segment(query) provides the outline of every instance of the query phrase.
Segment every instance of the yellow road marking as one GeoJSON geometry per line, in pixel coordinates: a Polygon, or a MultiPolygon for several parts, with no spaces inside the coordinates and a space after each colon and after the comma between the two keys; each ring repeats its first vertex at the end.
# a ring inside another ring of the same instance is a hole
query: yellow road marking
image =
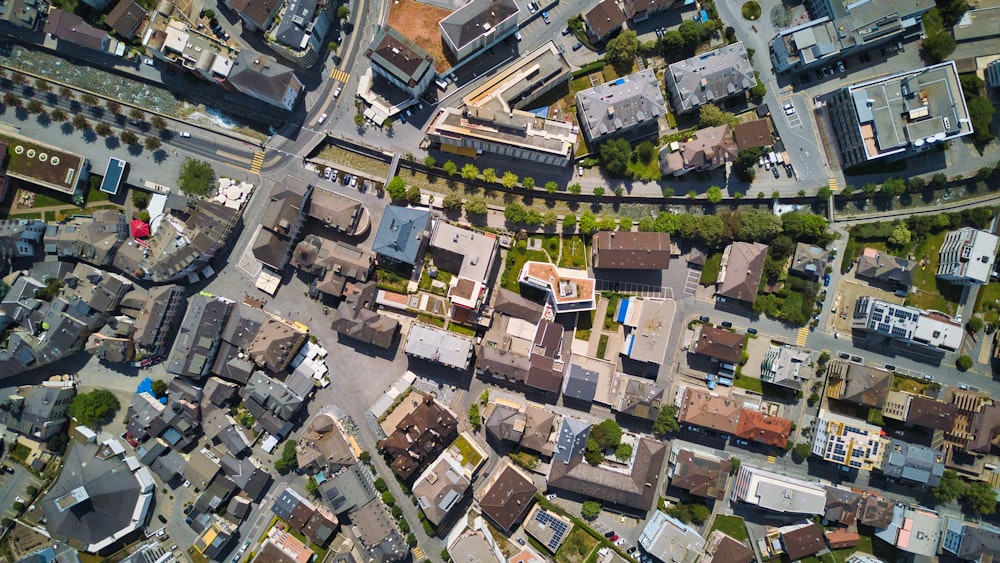
{"type": "Polygon", "coordinates": [[[802,327],[798,332],[796,340],[796,345],[801,347],[806,345],[809,333],[808,327],[802,327]]]}
{"type": "Polygon", "coordinates": [[[339,69],[334,68],[330,74],[330,78],[337,81],[345,83],[349,80],[349,74],[339,69]]]}
{"type": "Polygon", "coordinates": [[[265,153],[261,152],[255,152],[249,171],[253,174],[260,174],[263,165],[265,153]]]}

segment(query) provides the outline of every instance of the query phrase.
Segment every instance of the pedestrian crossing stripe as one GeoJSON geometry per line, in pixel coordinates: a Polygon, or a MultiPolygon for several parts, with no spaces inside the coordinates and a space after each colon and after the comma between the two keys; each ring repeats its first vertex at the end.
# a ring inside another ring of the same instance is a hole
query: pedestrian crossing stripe
{"type": "Polygon", "coordinates": [[[767,458],[768,463],[772,464],[776,464],[776,460],[777,460],[776,456],[768,456],[768,460],[767,458]]]}
{"type": "Polygon", "coordinates": [[[263,165],[265,153],[261,152],[255,152],[251,164],[249,171],[254,174],[260,174],[263,165]]]}
{"type": "Polygon", "coordinates": [[[346,83],[349,78],[349,74],[339,69],[334,68],[330,74],[330,78],[336,81],[346,83]]]}
{"type": "Polygon", "coordinates": [[[796,339],[796,345],[800,347],[805,346],[807,342],[809,331],[808,327],[802,327],[798,332],[796,339]]]}
{"type": "Polygon", "coordinates": [[[838,182],[836,178],[830,178],[829,181],[829,187],[831,191],[836,192],[838,189],[838,182]]]}
{"type": "Polygon", "coordinates": [[[425,553],[420,546],[412,548],[411,552],[415,560],[420,560],[425,558],[425,553]]]}

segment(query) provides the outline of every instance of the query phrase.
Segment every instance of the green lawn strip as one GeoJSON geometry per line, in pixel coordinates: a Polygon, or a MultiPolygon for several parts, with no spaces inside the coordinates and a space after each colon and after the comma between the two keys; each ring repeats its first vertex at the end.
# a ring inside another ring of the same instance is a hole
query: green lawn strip
{"type": "Polygon", "coordinates": [[[452,278],[451,274],[440,269],[437,269],[436,278],[431,278],[429,274],[429,268],[425,267],[422,272],[418,285],[419,289],[441,296],[447,296],[448,286],[452,278]],[[438,280],[446,286],[444,288],[434,287],[433,281],[438,280]]]}
{"type": "Polygon", "coordinates": [[[476,331],[473,329],[453,322],[448,325],[449,332],[450,331],[467,336],[472,337],[476,337],[476,331]]]}
{"type": "Polygon", "coordinates": [[[426,324],[436,326],[440,328],[444,328],[446,322],[442,318],[427,314],[419,313],[417,316],[417,320],[426,324]]]}
{"type": "Polygon", "coordinates": [[[923,393],[931,384],[927,382],[895,374],[893,377],[891,387],[893,391],[904,391],[919,395],[923,393]]]}
{"type": "Polygon", "coordinates": [[[913,270],[913,290],[905,301],[909,304],[927,310],[937,310],[949,314],[953,314],[956,305],[961,296],[961,288],[945,282],[939,282],[936,275],[938,264],[938,253],[947,232],[943,231],[934,235],[930,235],[923,239],[913,252],[917,264],[913,270]],[[918,263],[924,258],[928,262],[922,266],[918,263]]]}
{"type": "Polygon", "coordinates": [[[470,463],[475,466],[479,464],[482,460],[481,455],[466,441],[464,437],[460,436],[451,444],[458,449],[462,457],[463,463],[470,463]]]}
{"type": "Polygon", "coordinates": [[[702,269],[702,273],[699,282],[702,285],[714,285],[717,281],[721,268],[722,252],[716,252],[708,256],[702,269]]]}
{"type": "Polygon", "coordinates": [[[577,320],[577,324],[575,334],[575,338],[579,340],[589,341],[596,312],[592,310],[578,313],[577,320]]]}
{"type": "Polygon", "coordinates": [[[762,383],[759,379],[745,376],[738,375],[734,382],[734,386],[760,393],[763,393],[763,387],[762,383]]]}
{"type": "Polygon", "coordinates": [[[582,269],[586,267],[586,245],[579,235],[573,235],[564,238],[562,246],[562,252],[559,258],[558,266],[582,269]]]}
{"type": "Polygon", "coordinates": [[[605,357],[606,351],[609,339],[608,335],[602,334],[600,337],[597,349],[597,356],[602,359],[606,358],[605,357]]]}
{"type": "Polygon", "coordinates": [[[502,287],[514,292],[519,292],[520,286],[518,278],[521,270],[526,261],[549,262],[546,255],[543,251],[528,250],[526,241],[519,241],[508,253],[506,262],[507,263],[501,279],[501,283],[502,287]]]}
{"type": "Polygon", "coordinates": [[[710,531],[719,530],[737,540],[741,542],[745,541],[748,537],[744,521],[742,518],[735,516],[729,516],[720,514],[715,517],[715,520],[710,531]]]}
{"type": "Polygon", "coordinates": [[[632,174],[632,178],[643,181],[658,181],[662,178],[658,158],[655,157],[648,162],[642,162],[639,158],[634,161],[630,160],[627,165],[627,170],[632,174]]]}

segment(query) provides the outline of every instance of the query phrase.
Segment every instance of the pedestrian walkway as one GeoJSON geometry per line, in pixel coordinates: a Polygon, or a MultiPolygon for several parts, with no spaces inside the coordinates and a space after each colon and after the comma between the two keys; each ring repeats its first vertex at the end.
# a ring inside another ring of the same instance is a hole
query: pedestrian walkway
{"type": "Polygon", "coordinates": [[[809,333],[809,327],[803,327],[798,330],[796,341],[796,346],[802,347],[806,345],[808,339],[809,333]]]}
{"type": "Polygon", "coordinates": [[[333,68],[329,78],[343,83],[347,83],[349,79],[349,74],[337,68],[333,68]]]}
{"type": "Polygon", "coordinates": [[[414,560],[423,560],[425,557],[425,552],[418,546],[411,549],[414,560]]]}
{"type": "Polygon", "coordinates": [[[255,152],[249,169],[250,173],[259,175],[261,171],[264,161],[265,153],[261,152],[255,152]]]}

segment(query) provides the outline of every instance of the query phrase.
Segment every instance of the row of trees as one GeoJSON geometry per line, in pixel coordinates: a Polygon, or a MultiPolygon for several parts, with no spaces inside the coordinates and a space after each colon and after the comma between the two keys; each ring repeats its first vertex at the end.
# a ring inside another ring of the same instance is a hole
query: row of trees
{"type": "Polygon", "coordinates": [[[734,241],[759,242],[778,245],[794,250],[795,240],[825,246],[832,241],[832,234],[828,232],[826,220],[821,216],[803,211],[787,213],[779,217],[767,212],[751,209],[732,212],[727,210],[715,215],[697,215],[662,212],[655,218],[646,217],[639,220],[639,229],[643,231],[666,232],[676,236],[704,244],[711,248],[720,248],[734,241]]]}
{"type": "Polygon", "coordinates": [[[931,494],[938,503],[946,504],[959,499],[967,508],[982,515],[989,515],[996,512],[997,502],[995,493],[989,483],[982,481],[978,481],[968,484],[961,480],[957,473],[951,470],[945,470],[937,487],[931,489],[931,494]]]}

